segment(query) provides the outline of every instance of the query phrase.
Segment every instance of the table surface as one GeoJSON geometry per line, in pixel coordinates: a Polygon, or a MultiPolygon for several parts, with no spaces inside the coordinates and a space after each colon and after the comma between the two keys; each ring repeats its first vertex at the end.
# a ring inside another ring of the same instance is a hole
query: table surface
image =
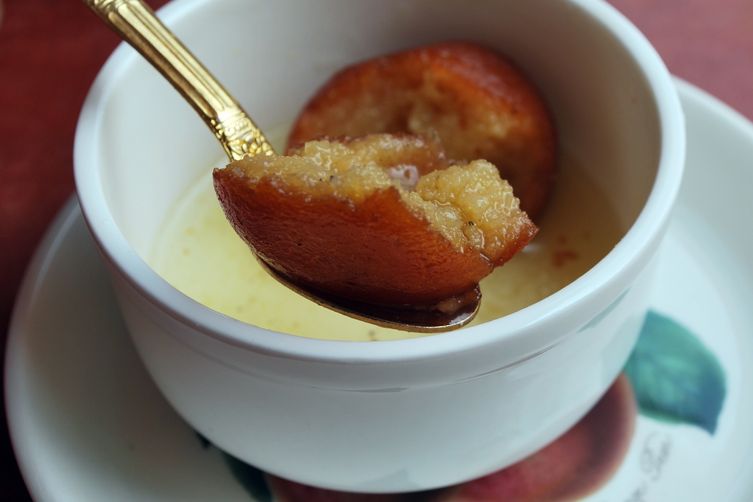
{"type": "MultiPolygon", "coordinates": [[[[44,231],[65,200],[73,193],[72,148],[75,123],[86,92],[98,69],[117,43],[116,39],[82,4],[60,0],[0,0],[4,4],[0,26],[0,194],[0,339],[4,343],[13,302],[25,268],[44,231]]],[[[746,0],[612,0],[613,4],[638,26],[656,47],[672,72],[717,96],[753,120],[753,2],[746,0]]],[[[0,495],[1,500],[25,500],[28,495],[15,463],[4,420],[0,434],[0,460],[3,474],[0,495]]],[[[166,2],[159,0],[147,2],[155,8],[166,2]]]]}

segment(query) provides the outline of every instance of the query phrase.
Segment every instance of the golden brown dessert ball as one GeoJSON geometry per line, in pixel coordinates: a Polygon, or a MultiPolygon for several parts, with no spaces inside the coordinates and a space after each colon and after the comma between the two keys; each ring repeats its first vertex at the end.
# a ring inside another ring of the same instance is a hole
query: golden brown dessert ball
{"type": "Polygon", "coordinates": [[[499,168],[502,178],[509,181],[521,203],[521,207],[535,221],[549,198],[555,174],[556,141],[554,128],[546,106],[536,89],[508,59],[493,50],[472,43],[450,42],[423,47],[380,57],[352,65],[338,72],[312,97],[295,122],[289,137],[289,146],[294,147],[310,140],[324,137],[359,136],[375,133],[407,133],[438,136],[449,158],[459,161],[485,159],[499,168]]]}

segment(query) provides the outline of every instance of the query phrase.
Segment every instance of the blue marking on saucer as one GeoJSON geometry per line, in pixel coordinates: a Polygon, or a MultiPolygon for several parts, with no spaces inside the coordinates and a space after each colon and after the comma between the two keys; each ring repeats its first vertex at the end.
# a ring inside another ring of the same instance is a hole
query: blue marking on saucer
{"type": "Polygon", "coordinates": [[[636,346],[625,367],[625,371],[634,389],[641,414],[664,422],[690,424],[701,428],[713,435],[717,428],[718,420],[726,395],[726,381],[723,369],[715,355],[686,327],[668,317],[653,311],[648,311],[636,346]]]}

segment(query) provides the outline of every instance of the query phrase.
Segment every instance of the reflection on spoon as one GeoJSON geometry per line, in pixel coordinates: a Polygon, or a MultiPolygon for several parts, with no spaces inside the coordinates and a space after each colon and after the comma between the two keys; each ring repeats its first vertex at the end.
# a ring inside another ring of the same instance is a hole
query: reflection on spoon
{"type": "Polygon", "coordinates": [[[438,332],[452,330],[463,326],[472,320],[478,312],[480,305],[481,294],[479,286],[468,292],[460,298],[454,298],[446,301],[460,304],[460,306],[454,305],[450,308],[433,310],[399,309],[345,300],[322,293],[303,288],[288,279],[283,275],[267,265],[262,259],[257,260],[267,272],[279,282],[304,297],[320,305],[345,315],[377,325],[388,328],[419,332],[438,332]]]}

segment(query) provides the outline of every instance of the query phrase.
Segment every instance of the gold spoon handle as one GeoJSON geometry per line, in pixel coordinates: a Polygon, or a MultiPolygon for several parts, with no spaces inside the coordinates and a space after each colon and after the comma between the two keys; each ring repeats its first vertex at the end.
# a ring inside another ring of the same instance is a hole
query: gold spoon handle
{"type": "Polygon", "coordinates": [[[145,57],[185,98],[199,114],[221,143],[230,160],[237,160],[247,155],[268,154],[273,153],[273,149],[259,129],[241,107],[206,69],[154,14],[152,10],[140,0],[83,0],[86,4],[126,41],[145,57]]]}

